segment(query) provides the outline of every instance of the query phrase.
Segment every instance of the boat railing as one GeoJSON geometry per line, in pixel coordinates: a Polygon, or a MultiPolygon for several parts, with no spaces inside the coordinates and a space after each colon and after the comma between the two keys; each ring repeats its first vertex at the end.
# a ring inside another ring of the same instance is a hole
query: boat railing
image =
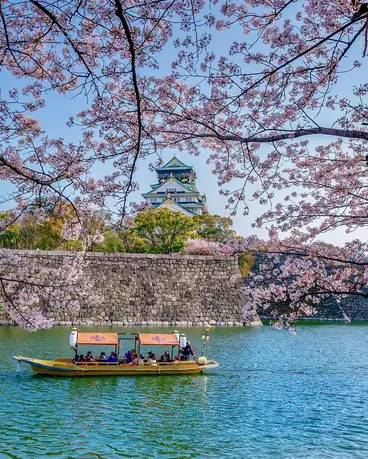
{"type": "Polygon", "coordinates": [[[121,364],[118,362],[113,362],[99,361],[95,361],[93,362],[75,362],[75,365],[80,366],[97,366],[95,365],[102,366],[116,366],[121,364]]]}
{"type": "Polygon", "coordinates": [[[97,361],[93,361],[95,362],[74,362],[75,365],[80,366],[122,366],[120,365],[129,366],[175,366],[184,365],[192,363],[194,363],[194,361],[183,361],[161,362],[142,362],[137,365],[136,364],[128,363],[128,364],[123,361],[117,362],[97,361]]]}

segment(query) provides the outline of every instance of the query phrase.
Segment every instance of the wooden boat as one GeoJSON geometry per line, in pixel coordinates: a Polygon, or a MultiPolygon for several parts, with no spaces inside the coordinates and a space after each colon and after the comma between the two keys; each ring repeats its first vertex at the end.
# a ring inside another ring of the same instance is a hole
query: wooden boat
{"type": "Polygon", "coordinates": [[[80,362],[70,358],[58,358],[54,360],[45,360],[16,356],[12,357],[20,363],[28,363],[36,374],[59,376],[123,376],[146,375],[187,375],[200,374],[206,370],[218,367],[218,363],[203,356],[204,344],[208,339],[209,325],[204,336],[202,355],[194,360],[179,360],[174,355],[174,350],[178,351],[177,356],[179,356],[180,350],[186,342],[185,335],[180,336],[177,330],[171,334],[154,334],[140,333],[136,334],[124,333],[79,333],[77,329],[73,329],[70,335],[71,348],[75,351],[75,357],[78,353],[78,347],[82,345],[95,346],[114,346],[117,357],[117,362],[102,361],[80,362]],[[163,346],[171,348],[171,361],[163,362],[159,361],[151,362],[141,360],[139,364],[125,363],[125,359],[118,356],[123,340],[134,339],[134,347],[140,355],[141,346],[163,346]]]}

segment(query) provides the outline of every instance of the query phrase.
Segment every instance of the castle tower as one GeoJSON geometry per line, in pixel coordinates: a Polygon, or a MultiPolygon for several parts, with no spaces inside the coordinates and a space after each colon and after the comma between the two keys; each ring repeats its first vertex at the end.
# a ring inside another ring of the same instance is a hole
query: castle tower
{"type": "Polygon", "coordinates": [[[174,155],[172,159],[162,167],[155,168],[158,183],[151,185],[151,191],[143,194],[142,195],[152,207],[156,207],[166,208],[173,210],[180,211],[184,214],[190,216],[208,213],[207,207],[206,196],[201,194],[197,189],[195,181],[196,174],[192,166],[188,166],[179,160],[174,155]]]}

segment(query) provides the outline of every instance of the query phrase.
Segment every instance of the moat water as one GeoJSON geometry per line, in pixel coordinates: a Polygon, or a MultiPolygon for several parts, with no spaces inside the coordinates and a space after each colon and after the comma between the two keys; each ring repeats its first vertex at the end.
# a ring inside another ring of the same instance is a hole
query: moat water
{"type": "MultiPolygon", "coordinates": [[[[22,371],[17,373],[15,362],[10,358],[14,354],[43,358],[71,355],[68,344],[69,329],[60,327],[31,334],[15,327],[0,327],[0,458],[113,458],[128,457],[156,458],[368,458],[368,325],[345,325],[302,325],[295,336],[265,327],[257,329],[237,328],[213,329],[206,354],[222,365],[214,374],[195,376],[68,378],[39,377],[33,374],[28,366],[22,366],[22,371]]],[[[202,329],[179,330],[191,337],[196,351],[200,351],[202,329]]]]}

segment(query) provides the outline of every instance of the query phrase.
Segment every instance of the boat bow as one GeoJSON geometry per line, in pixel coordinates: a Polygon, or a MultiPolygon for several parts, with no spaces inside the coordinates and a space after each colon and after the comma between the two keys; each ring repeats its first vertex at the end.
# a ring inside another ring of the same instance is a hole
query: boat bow
{"type": "Polygon", "coordinates": [[[30,364],[34,368],[41,368],[46,370],[57,371],[67,372],[76,371],[82,371],[80,372],[86,371],[86,369],[70,363],[57,362],[53,360],[47,360],[35,359],[26,357],[18,356],[13,356],[13,359],[17,360],[20,363],[24,362],[30,364]]]}

